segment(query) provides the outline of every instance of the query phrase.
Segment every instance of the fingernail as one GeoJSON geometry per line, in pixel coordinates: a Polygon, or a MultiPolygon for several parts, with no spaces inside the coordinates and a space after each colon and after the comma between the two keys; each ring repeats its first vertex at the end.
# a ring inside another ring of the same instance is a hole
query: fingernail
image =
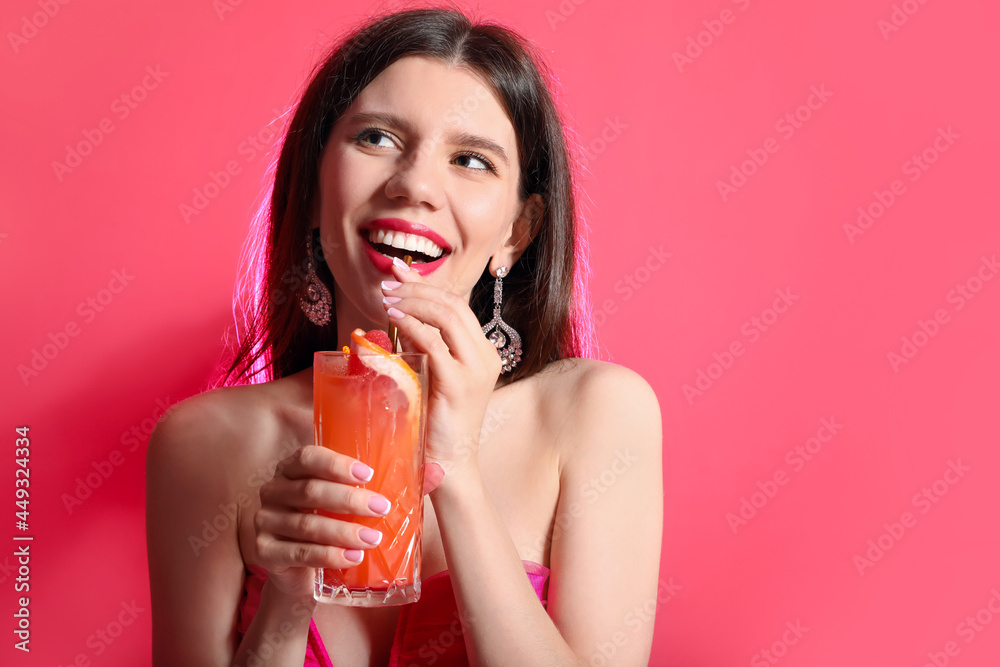
{"type": "Polygon", "coordinates": [[[393,264],[403,270],[407,271],[411,270],[409,266],[407,266],[405,262],[401,259],[397,257],[393,257],[393,264]]]}
{"type": "Polygon", "coordinates": [[[369,509],[381,515],[384,515],[388,513],[391,506],[390,502],[386,498],[379,496],[375,496],[369,499],[368,504],[369,509]]]}
{"type": "Polygon", "coordinates": [[[344,550],[344,556],[347,560],[358,563],[362,561],[364,553],[362,550],[354,549],[344,550]]]}
{"type": "Polygon", "coordinates": [[[387,290],[392,290],[400,287],[402,283],[395,281],[382,281],[381,285],[382,289],[387,290]]]}
{"type": "Polygon", "coordinates": [[[385,296],[382,300],[384,304],[391,304],[398,303],[402,299],[399,297],[389,296],[385,296]]]}
{"type": "Polygon", "coordinates": [[[371,480],[373,476],[373,469],[370,467],[360,462],[355,462],[351,467],[351,472],[354,477],[363,482],[367,482],[371,480]]]}
{"type": "Polygon", "coordinates": [[[395,319],[402,319],[405,315],[403,312],[391,306],[387,311],[388,317],[395,319]]]}
{"type": "Polygon", "coordinates": [[[360,539],[369,544],[376,546],[379,544],[382,538],[382,532],[368,528],[361,528],[359,531],[359,535],[360,539]]]}

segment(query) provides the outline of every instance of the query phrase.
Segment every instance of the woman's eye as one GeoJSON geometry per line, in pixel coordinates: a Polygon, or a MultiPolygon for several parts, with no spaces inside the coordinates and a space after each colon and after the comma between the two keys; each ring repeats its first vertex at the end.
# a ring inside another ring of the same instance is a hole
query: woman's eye
{"type": "MultiPolygon", "coordinates": [[[[475,170],[492,172],[496,170],[491,163],[484,157],[473,154],[462,154],[456,159],[461,160],[465,160],[479,163],[482,167],[470,166],[469,168],[475,170]]],[[[468,166],[470,165],[464,164],[461,166],[468,166]]]]}
{"type": "Polygon", "coordinates": [[[370,128],[364,130],[357,135],[356,134],[355,140],[368,146],[379,147],[392,147],[392,141],[385,133],[379,130],[370,128]],[[388,145],[382,145],[380,141],[384,140],[388,141],[388,145]]]}

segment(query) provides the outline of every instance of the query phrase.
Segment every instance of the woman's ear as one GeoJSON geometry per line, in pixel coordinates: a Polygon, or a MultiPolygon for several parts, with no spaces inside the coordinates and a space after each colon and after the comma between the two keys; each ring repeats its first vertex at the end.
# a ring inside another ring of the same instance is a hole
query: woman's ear
{"type": "Polygon", "coordinates": [[[534,193],[522,203],[516,217],[509,227],[507,234],[491,261],[490,272],[494,275],[500,266],[512,267],[537,234],[544,216],[545,208],[545,203],[540,194],[534,193]]]}

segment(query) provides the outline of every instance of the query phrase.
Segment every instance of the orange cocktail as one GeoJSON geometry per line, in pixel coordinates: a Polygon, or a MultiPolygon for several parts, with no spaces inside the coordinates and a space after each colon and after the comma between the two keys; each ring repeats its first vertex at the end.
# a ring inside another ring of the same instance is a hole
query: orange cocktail
{"type": "Polygon", "coordinates": [[[361,486],[384,495],[391,503],[390,511],[385,517],[363,517],[320,511],[324,515],[364,525],[382,532],[383,538],[378,546],[366,549],[361,564],[345,569],[317,568],[315,595],[317,600],[355,606],[380,606],[404,604],[417,601],[420,591],[419,576],[423,511],[423,457],[427,396],[427,354],[390,354],[375,346],[357,345],[359,337],[353,336],[352,352],[317,352],[314,356],[314,419],[316,444],[358,459],[374,470],[373,479],[361,486]]]}

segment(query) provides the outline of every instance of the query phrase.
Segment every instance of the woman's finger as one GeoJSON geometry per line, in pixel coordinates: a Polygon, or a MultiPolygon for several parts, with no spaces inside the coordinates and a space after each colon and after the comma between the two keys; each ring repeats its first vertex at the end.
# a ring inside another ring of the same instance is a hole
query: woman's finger
{"type": "Polygon", "coordinates": [[[444,479],[445,475],[445,470],[439,463],[428,461],[425,465],[424,480],[422,492],[426,495],[436,489],[444,479]]]}
{"type": "MultiPolygon", "coordinates": [[[[491,347],[478,326],[472,332],[468,329],[459,310],[438,302],[414,296],[407,296],[392,304],[386,304],[387,314],[402,331],[403,326],[394,320],[403,320],[400,314],[412,316],[417,322],[407,322],[406,333],[412,338],[421,336],[419,324],[434,330],[425,332],[421,339],[434,347],[433,334],[437,333],[445,346],[455,360],[464,364],[478,364],[485,358],[491,347]]],[[[463,306],[468,311],[468,305],[463,306]]]]}
{"type": "Polygon", "coordinates": [[[275,475],[282,475],[289,479],[299,479],[309,477],[315,477],[345,484],[362,484],[371,480],[373,472],[370,467],[354,458],[339,453],[325,447],[314,445],[307,445],[300,448],[288,457],[281,461],[275,475]]]}
{"type": "MultiPolygon", "coordinates": [[[[398,281],[383,282],[384,305],[391,318],[395,311],[411,315],[423,323],[429,325],[439,333],[445,345],[456,359],[463,363],[478,363],[496,350],[486,339],[482,332],[482,326],[466,301],[453,293],[430,284],[415,271],[406,269],[394,264],[394,274],[399,277],[398,281]]],[[[429,333],[424,337],[425,351],[441,350],[429,333]]],[[[397,315],[395,319],[403,319],[397,315]]]]}
{"type": "Polygon", "coordinates": [[[454,382],[460,374],[459,361],[453,357],[452,352],[443,339],[439,330],[410,315],[405,314],[395,308],[390,308],[388,312],[389,317],[400,333],[402,339],[411,345],[405,345],[404,349],[412,345],[417,352],[424,352],[428,354],[430,370],[439,383],[450,384],[454,382]]]}
{"type": "Polygon", "coordinates": [[[482,331],[482,327],[466,300],[449,290],[431,284],[422,276],[415,271],[409,270],[395,269],[395,274],[399,276],[400,280],[383,282],[383,294],[390,299],[394,297],[409,297],[413,296],[436,302],[454,310],[459,316],[459,321],[471,334],[482,331]],[[393,284],[395,282],[401,283],[399,287],[386,289],[385,283],[393,284]]]}
{"type": "Polygon", "coordinates": [[[267,533],[258,533],[256,541],[257,552],[269,571],[285,568],[295,568],[302,567],[343,569],[355,566],[363,560],[365,552],[361,549],[337,547],[279,539],[267,533]]]}
{"type": "Polygon", "coordinates": [[[286,479],[282,477],[276,477],[260,487],[260,495],[262,506],[273,506],[279,508],[320,509],[336,513],[370,517],[383,516],[391,509],[390,501],[376,492],[362,488],[317,478],[286,479]]]}
{"type": "Polygon", "coordinates": [[[316,513],[291,510],[279,510],[263,507],[254,515],[254,524],[258,533],[268,533],[283,539],[301,542],[307,542],[350,549],[367,549],[378,545],[383,537],[380,531],[351,522],[326,516],[316,513]]]}

